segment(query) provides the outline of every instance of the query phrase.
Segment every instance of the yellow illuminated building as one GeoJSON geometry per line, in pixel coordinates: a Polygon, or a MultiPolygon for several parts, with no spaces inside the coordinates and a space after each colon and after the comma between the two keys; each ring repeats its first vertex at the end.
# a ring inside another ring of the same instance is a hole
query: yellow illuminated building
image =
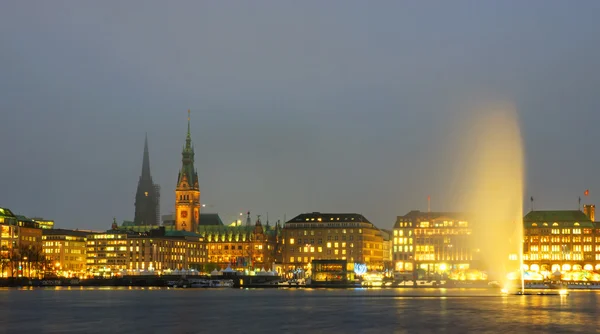
{"type": "Polygon", "coordinates": [[[46,260],[46,272],[52,272],[59,276],[70,277],[80,277],[86,274],[86,243],[89,232],[85,231],[58,229],[44,229],[42,237],[42,245],[46,260]]]}
{"type": "Polygon", "coordinates": [[[541,273],[548,278],[557,272],[586,271],[600,271],[600,231],[586,214],[578,210],[565,210],[563,211],[531,211],[524,218],[524,262],[528,270],[541,273]]]}
{"type": "Polygon", "coordinates": [[[300,268],[307,270],[313,260],[346,260],[351,263],[357,263],[366,264],[369,270],[379,270],[383,269],[384,254],[383,238],[380,230],[360,214],[346,213],[339,214],[314,212],[300,215],[285,223],[282,232],[280,242],[282,257],[282,263],[287,271],[300,268]]]}
{"type": "Polygon", "coordinates": [[[29,277],[37,277],[43,271],[44,265],[44,258],[41,240],[42,232],[37,223],[24,216],[16,215],[6,208],[0,208],[0,224],[1,228],[0,241],[0,271],[4,277],[24,276],[29,277]]]}
{"type": "Polygon", "coordinates": [[[266,271],[270,271],[277,260],[278,250],[278,238],[280,230],[279,224],[272,228],[268,223],[264,227],[259,217],[254,225],[249,223],[242,226],[206,225],[200,225],[198,232],[205,238],[208,253],[207,260],[208,263],[217,267],[222,268],[229,266],[233,268],[241,269],[260,270],[264,268],[266,271]]]}
{"type": "Polygon", "coordinates": [[[182,270],[199,269],[206,261],[206,248],[203,240],[198,234],[182,231],[164,231],[164,229],[158,229],[145,233],[128,232],[115,230],[88,236],[87,245],[87,270],[90,275],[99,276],[110,276],[128,274],[135,272],[145,272],[151,274],[160,274],[167,270],[182,270]]]}
{"type": "Polygon", "coordinates": [[[404,216],[398,216],[393,231],[393,256],[395,264],[395,271],[406,272],[412,272],[418,269],[426,273],[447,273],[463,271],[472,267],[476,251],[471,246],[472,229],[464,214],[456,213],[411,211],[404,216]]]}

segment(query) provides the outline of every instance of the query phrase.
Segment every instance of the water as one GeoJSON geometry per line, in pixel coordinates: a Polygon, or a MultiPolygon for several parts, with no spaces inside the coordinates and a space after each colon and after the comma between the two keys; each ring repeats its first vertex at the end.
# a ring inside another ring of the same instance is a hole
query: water
{"type": "Polygon", "coordinates": [[[111,288],[100,289],[78,288],[41,288],[32,290],[0,289],[0,333],[7,333],[223,333],[468,333],[472,332],[511,333],[551,332],[556,333],[595,333],[600,326],[596,308],[600,301],[600,292],[574,292],[568,296],[500,296],[489,290],[402,289],[376,290],[320,290],[302,289],[298,290],[268,289],[263,290],[209,289],[175,290],[171,289],[111,288]]]}
{"type": "Polygon", "coordinates": [[[523,195],[524,173],[523,146],[516,109],[505,105],[496,105],[475,109],[462,124],[460,152],[457,157],[462,166],[460,198],[460,205],[466,209],[473,224],[473,247],[478,250],[479,269],[487,271],[491,280],[505,281],[508,273],[520,271],[522,267],[523,229],[522,223],[523,209],[523,195]]]}

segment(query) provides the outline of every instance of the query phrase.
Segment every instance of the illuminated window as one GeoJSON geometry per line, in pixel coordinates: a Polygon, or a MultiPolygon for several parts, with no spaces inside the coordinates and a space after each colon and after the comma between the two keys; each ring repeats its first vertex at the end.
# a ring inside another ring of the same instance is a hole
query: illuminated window
{"type": "Polygon", "coordinates": [[[289,240],[289,244],[294,244],[295,242],[294,238],[290,238],[289,240]]]}
{"type": "Polygon", "coordinates": [[[331,248],[331,242],[328,242],[327,244],[327,248],[331,248]]]}

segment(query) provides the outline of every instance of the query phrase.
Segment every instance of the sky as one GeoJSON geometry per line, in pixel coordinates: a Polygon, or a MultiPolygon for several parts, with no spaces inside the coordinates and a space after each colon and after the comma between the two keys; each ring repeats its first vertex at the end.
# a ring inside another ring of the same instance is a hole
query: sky
{"type": "MultiPolygon", "coordinates": [[[[579,195],[585,203],[598,203],[600,188],[597,124],[600,120],[600,45],[598,41],[600,1],[221,1],[4,1],[0,3],[0,205],[20,214],[55,219],[57,227],[108,230],[113,220],[133,220],[135,192],[141,171],[144,137],[148,133],[152,177],[162,187],[161,213],[173,212],[176,181],[187,127],[187,109],[191,110],[192,137],[205,212],[218,212],[226,223],[248,210],[272,223],[306,212],[359,212],[381,228],[391,228],[396,217],[414,209],[427,210],[427,196],[431,196],[431,210],[456,211],[455,196],[464,155],[453,140],[475,140],[466,124],[469,113],[485,109],[487,104],[506,103],[516,108],[525,151],[524,206],[528,210],[530,195],[535,198],[535,209],[577,209],[579,195]]],[[[494,124],[478,124],[495,132],[494,124]]]]}

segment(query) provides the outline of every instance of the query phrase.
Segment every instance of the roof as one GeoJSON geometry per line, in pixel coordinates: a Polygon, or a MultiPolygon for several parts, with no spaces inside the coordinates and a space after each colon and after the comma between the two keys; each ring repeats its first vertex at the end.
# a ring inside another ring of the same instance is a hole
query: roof
{"type": "Polygon", "coordinates": [[[199,218],[199,225],[202,226],[222,226],[224,225],[218,213],[200,213],[199,218]]]}
{"type": "Polygon", "coordinates": [[[35,221],[25,216],[21,215],[16,215],[16,217],[18,220],[19,221],[35,223],[35,221]]]}
{"type": "Polygon", "coordinates": [[[43,229],[42,232],[43,235],[64,235],[82,237],[86,237],[91,234],[97,234],[97,233],[89,231],[72,230],[68,229],[43,229]]]}
{"type": "Polygon", "coordinates": [[[0,216],[7,217],[15,217],[15,216],[12,212],[12,211],[7,208],[4,208],[0,207],[0,216]]]}
{"type": "Polygon", "coordinates": [[[553,226],[566,227],[578,226],[585,227],[594,227],[594,225],[589,217],[579,210],[558,210],[554,211],[531,211],[527,214],[525,216],[523,220],[526,227],[534,227],[532,223],[546,223],[550,226],[555,223],[558,224],[553,226]]]}
{"type": "Polygon", "coordinates": [[[524,216],[524,221],[531,222],[582,222],[584,221],[591,222],[590,218],[581,211],[577,210],[558,210],[556,211],[531,211],[524,216]]]}
{"type": "Polygon", "coordinates": [[[428,221],[435,220],[441,218],[448,218],[458,220],[462,219],[466,220],[467,214],[462,212],[422,212],[418,210],[413,210],[402,216],[398,216],[395,223],[394,228],[400,228],[399,222],[411,222],[428,221]]]}
{"type": "Polygon", "coordinates": [[[196,233],[187,231],[177,230],[172,230],[168,231],[165,231],[165,237],[200,237],[200,235],[196,233]]]}
{"type": "Polygon", "coordinates": [[[364,222],[372,224],[367,218],[360,214],[354,213],[327,213],[313,212],[311,213],[307,213],[301,214],[295,217],[287,222],[285,223],[297,223],[301,222],[306,223],[315,223],[338,222],[364,222]]]}

